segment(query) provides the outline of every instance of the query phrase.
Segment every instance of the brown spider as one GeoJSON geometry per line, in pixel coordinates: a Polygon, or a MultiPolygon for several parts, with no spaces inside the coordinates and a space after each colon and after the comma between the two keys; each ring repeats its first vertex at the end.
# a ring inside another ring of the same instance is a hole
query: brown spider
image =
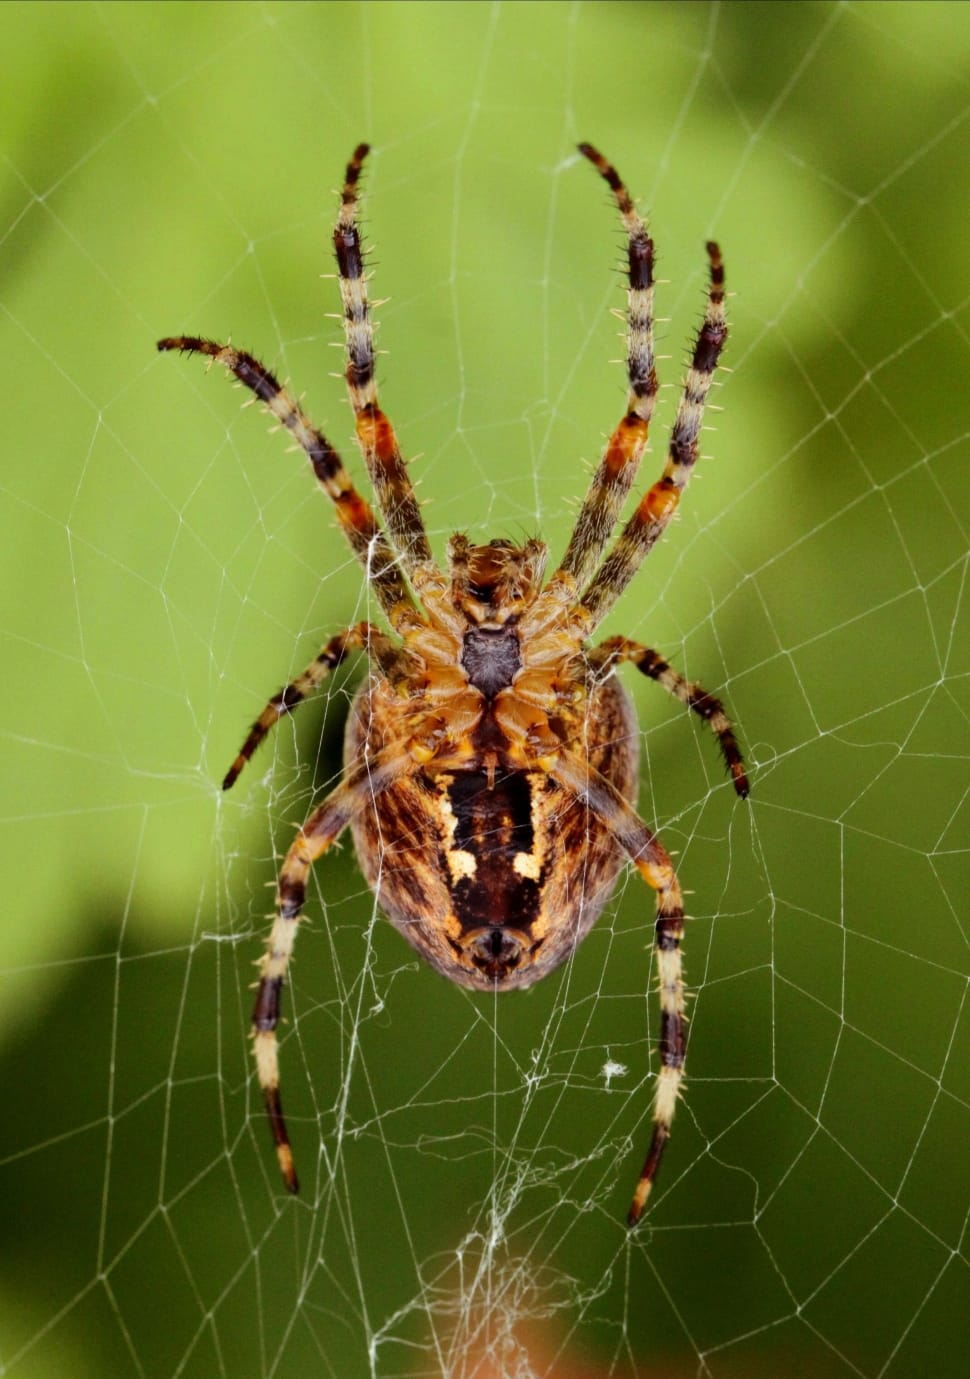
{"type": "Polygon", "coordinates": [[[157,348],[200,353],[217,360],[258,397],[304,449],[395,635],[364,622],[333,637],[304,672],[267,703],[222,784],[228,789],[277,720],[311,694],[352,651],[366,651],[371,674],[354,699],[346,732],[343,779],[301,827],[279,872],[277,913],[263,959],[253,1018],[255,1062],[286,1187],[299,1189],[279,1092],[277,1036],[281,999],[311,866],[349,825],[363,873],[394,926],[435,969],[459,985],[490,992],[529,986],[565,962],[595,922],[627,857],[657,894],[655,941],[661,1016],[652,1138],[628,1214],[630,1226],[639,1219],[659,1166],[683,1077],[687,1036],[680,948],[684,922],[682,895],[670,858],[634,809],[638,779],[638,741],[633,708],[612,670],[627,660],[706,720],[715,734],[739,795],[749,792],[739,747],[720,702],[678,674],[656,651],[618,636],[591,648],[588,642],[669,522],[695,463],[705,403],[727,333],[720,248],[709,242],[710,287],[661,477],[646,491],[606,558],[604,552],[638,470],[657,393],[653,340],[653,243],[617,171],[588,143],[578,147],[611,188],[628,238],[627,407],[594,474],[562,562],[543,585],[546,545],[534,538],[520,548],[503,539],[475,546],[461,533],[449,539],[446,573],[436,565],[394,431],[378,402],[373,333],[358,221],[358,185],[368,146],[361,144],[348,164],[334,237],[346,336],[346,380],[361,449],[388,534],[357,490],[336,452],[274,376],[250,354],[196,337],[163,338],[157,348]]]}

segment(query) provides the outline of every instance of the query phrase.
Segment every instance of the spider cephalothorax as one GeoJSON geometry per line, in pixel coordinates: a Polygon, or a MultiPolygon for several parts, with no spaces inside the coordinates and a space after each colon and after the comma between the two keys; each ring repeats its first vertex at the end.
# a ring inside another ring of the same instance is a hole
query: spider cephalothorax
{"type": "Polygon", "coordinates": [[[372,330],[357,215],[359,174],[369,148],[361,144],[348,165],[334,241],[344,309],[347,383],[360,445],[388,533],[354,486],[337,453],[278,380],[250,354],[196,337],[164,338],[158,347],[201,353],[222,362],[299,441],[370,581],[393,632],[363,622],[333,637],[299,677],[268,701],[223,782],[228,789],[276,721],[314,691],[351,652],[367,652],[371,672],[354,699],[346,729],[343,779],[299,830],[279,873],[277,914],[264,955],[253,1020],[257,1069],[286,1186],[299,1187],[280,1101],[277,1038],[281,998],[311,866],[349,825],[363,872],[393,925],[434,968],[460,985],[491,992],[528,986],[564,962],[594,923],[628,859],[656,892],[655,954],[660,994],[660,1055],[652,1138],[627,1219],[639,1220],[668,1136],[686,1060],[686,1017],[680,950],[684,919],[681,890],[668,854],[635,812],[639,740],[631,704],[612,671],[627,660],[710,723],[740,796],[749,790],[738,745],[720,702],[678,674],[657,652],[619,636],[590,647],[592,636],[669,522],[695,463],[705,402],[726,336],[723,269],[718,245],[709,242],[710,288],[662,474],[640,500],[610,551],[606,551],[644,450],[658,387],[653,353],[653,243],[615,169],[589,144],[578,146],[610,186],[628,236],[627,406],[593,477],[560,566],[543,584],[547,552],[542,541],[472,543],[462,534],[450,538],[446,572],[434,559],[393,429],[378,403],[372,330]]]}

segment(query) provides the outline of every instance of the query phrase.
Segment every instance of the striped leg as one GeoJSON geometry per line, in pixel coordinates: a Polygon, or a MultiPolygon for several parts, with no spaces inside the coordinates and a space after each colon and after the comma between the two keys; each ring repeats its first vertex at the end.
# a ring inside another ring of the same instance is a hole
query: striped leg
{"type": "Polygon", "coordinates": [[[652,1136],[627,1217],[629,1227],[639,1222],[660,1165],[684,1076],[687,1020],[681,954],[684,920],[682,892],[669,855],[623,796],[583,758],[566,755],[557,760],[550,773],[553,779],[585,803],[596,813],[633,861],[645,881],[658,894],[655,924],[655,950],[661,1013],[659,1039],[660,1066],[654,1098],[652,1136]]]}
{"type": "Polygon", "coordinates": [[[325,853],[356,814],[371,806],[373,800],[397,779],[416,769],[413,759],[405,753],[385,754],[363,764],[337,786],[301,828],[286,856],[279,875],[276,916],[260,966],[261,973],[252,1017],[255,1064],[285,1185],[292,1194],[300,1191],[281,1103],[276,1029],[280,1021],[282,988],[288,972],[311,865],[325,853]]]}
{"type": "Polygon", "coordinates": [[[629,383],[626,411],[611,437],[582,504],[570,541],[557,574],[571,577],[580,587],[587,581],[597,566],[635,478],[646,442],[658,388],[653,342],[654,244],[615,168],[591,144],[579,144],[579,151],[593,164],[612,190],[627,236],[627,371],[629,383]]]}
{"type": "Polygon", "coordinates": [[[749,784],[745,773],[742,755],[730,721],[720,702],[696,683],[687,681],[656,651],[622,637],[618,636],[606,640],[588,654],[588,663],[594,673],[600,675],[624,661],[632,663],[642,673],[652,679],[706,721],[716,737],[736,791],[743,798],[749,794],[749,784]]]}
{"type": "Polygon", "coordinates": [[[293,397],[259,361],[246,352],[197,337],[180,336],[160,340],[157,346],[160,351],[176,350],[203,354],[221,363],[266,406],[267,410],[292,434],[309,459],[317,479],[334,504],[338,519],[384,610],[395,630],[402,631],[422,624],[393,551],[369,504],[357,491],[338,454],[329,442],[312,424],[293,397]]]}
{"type": "Polygon", "coordinates": [[[283,715],[288,713],[313,693],[326,678],[354,651],[367,650],[385,674],[392,674],[400,653],[389,637],[370,624],[363,623],[335,635],[321,650],[305,671],[282,689],[269,702],[253,724],[243,745],[223,781],[223,790],[230,789],[258,747],[283,715]]]}
{"type": "Polygon", "coordinates": [[[369,145],[358,145],[347,167],[339,215],[333,237],[339,274],[346,344],[346,384],[356,420],[357,436],[391,540],[410,574],[418,565],[434,561],[415,494],[392,425],[379,405],[375,371],[374,333],[368,298],[358,217],[358,186],[369,145]]]}
{"type": "Polygon", "coordinates": [[[673,516],[698,456],[699,437],[709,390],[727,336],[723,265],[718,245],[709,241],[707,247],[710,263],[710,282],[706,314],[695,343],[692,358],[671,435],[666,464],[661,477],[646,493],[581,600],[591,628],[599,624],[613,606],[673,516]]]}

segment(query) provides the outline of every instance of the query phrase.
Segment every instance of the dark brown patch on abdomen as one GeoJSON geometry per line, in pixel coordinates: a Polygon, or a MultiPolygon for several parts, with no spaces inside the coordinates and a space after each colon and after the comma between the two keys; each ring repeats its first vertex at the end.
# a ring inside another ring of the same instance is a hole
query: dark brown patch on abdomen
{"type": "Polygon", "coordinates": [[[474,859],[474,874],[461,879],[453,888],[454,910],[464,930],[507,924],[519,929],[529,929],[539,912],[541,875],[533,878],[516,870],[516,858],[522,855],[532,857],[535,839],[532,821],[532,783],[527,773],[517,772],[497,777],[490,788],[486,772],[468,771],[455,774],[446,790],[456,822],[453,846],[474,859]]]}

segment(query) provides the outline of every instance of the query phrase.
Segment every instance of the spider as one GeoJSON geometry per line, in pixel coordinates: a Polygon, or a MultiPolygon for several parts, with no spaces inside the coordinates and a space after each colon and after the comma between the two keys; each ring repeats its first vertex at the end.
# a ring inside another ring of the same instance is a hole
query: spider
{"type": "Polygon", "coordinates": [[[613,672],[628,661],[707,722],[716,737],[738,795],[747,796],[748,784],[738,743],[720,701],[684,678],[656,651],[618,635],[591,647],[590,640],[674,515],[694,466],[706,399],[727,334],[722,259],[717,243],[708,242],[709,290],[661,476],[644,494],[609,551],[607,546],[638,471],[658,390],[653,341],[653,243],[618,172],[594,147],[577,146],[609,186],[627,236],[627,405],[592,478],[560,565],[544,583],[547,548],[540,540],[472,542],[462,533],[449,538],[445,571],[435,561],[394,431],[378,400],[373,329],[358,217],[360,177],[369,146],[358,145],[347,167],[333,238],[343,307],[347,386],[361,449],[384,525],[353,483],[337,452],[268,369],[247,352],[193,336],[164,338],[157,349],[199,353],[219,362],[261,401],[303,449],[393,631],[363,621],[331,638],[303,673],[267,702],[223,781],[228,790],[277,721],[313,693],[352,652],[366,652],[370,670],[349,711],[342,779],[299,829],[279,872],[276,913],[263,958],[252,1020],[256,1068],[286,1189],[296,1193],[298,1181],[280,1097],[277,1038],[281,1001],[311,868],[349,825],[363,874],[391,922],[433,968],[461,986],[492,993],[530,986],[566,961],[594,924],[628,858],[656,894],[655,956],[660,998],[659,1055],[651,1139],[627,1218],[631,1227],[640,1218],[665,1149],[684,1073],[687,1021],[680,949],[684,923],[682,893],[669,855],[637,813],[638,740],[633,707],[613,672]]]}

